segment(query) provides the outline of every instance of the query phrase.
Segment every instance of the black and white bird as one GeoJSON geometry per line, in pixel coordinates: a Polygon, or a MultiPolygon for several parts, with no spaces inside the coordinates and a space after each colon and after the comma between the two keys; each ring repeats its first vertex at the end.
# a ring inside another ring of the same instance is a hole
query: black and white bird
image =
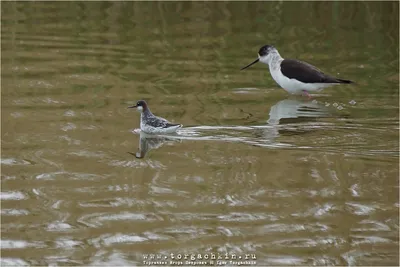
{"type": "Polygon", "coordinates": [[[258,53],[258,59],[241,69],[241,71],[260,61],[261,62],[268,65],[272,77],[286,92],[293,94],[301,94],[303,93],[310,98],[310,92],[316,92],[331,86],[341,84],[349,84],[354,82],[348,80],[340,79],[326,74],[317,68],[305,62],[293,59],[286,59],[282,58],[277,49],[270,45],[266,45],[261,47],[258,53]]]}
{"type": "Polygon", "coordinates": [[[174,124],[163,118],[155,116],[149,109],[147,104],[144,100],[140,100],[133,106],[127,108],[135,108],[141,113],[140,124],[140,128],[144,133],[151,134],[164,134],[173,133],[177,131],[177,129],[181,128],[183,124],[174,124]]]}

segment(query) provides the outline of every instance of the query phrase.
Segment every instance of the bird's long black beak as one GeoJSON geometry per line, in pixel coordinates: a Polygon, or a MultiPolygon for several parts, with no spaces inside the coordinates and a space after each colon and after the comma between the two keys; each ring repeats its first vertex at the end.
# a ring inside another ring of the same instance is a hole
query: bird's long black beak
{"type": "Polygon", "coordinates": [[[257,59],[248,65],[240,69],[243,70],[258,62],[259,62],[259,58],[257,58],[257,59]]]}
{"type": "Polygon", "coordinates": [[[138,106],[136,105],[127,107],[128,108],[136,108],[138,106]]]}

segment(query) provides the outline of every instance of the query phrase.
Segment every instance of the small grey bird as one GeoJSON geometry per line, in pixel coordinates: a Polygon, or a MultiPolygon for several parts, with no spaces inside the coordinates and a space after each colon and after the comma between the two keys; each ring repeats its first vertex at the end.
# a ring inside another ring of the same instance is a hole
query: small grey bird
{"type": "Polygon", "coordinates": [[[140,126],[141,131],[150,134],[164,134],[173,133],[177,131],[177,129],[181,128],[183,124],[176,124],[172,123],[165,119],[154,115],[150,110],[147,104],[144,100],[139,100],[136,105],[127,108],[135,108],[141,113],[140,126]]]}

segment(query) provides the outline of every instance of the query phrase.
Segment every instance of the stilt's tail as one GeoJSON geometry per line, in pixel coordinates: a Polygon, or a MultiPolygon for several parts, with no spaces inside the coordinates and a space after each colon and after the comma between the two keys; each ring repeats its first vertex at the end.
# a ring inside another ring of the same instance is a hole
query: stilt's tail
{"type": "Polygon", "coordinates": [[[350,80],[340,79],[336,78],[336,80],[339,82],[337,83],[350,84],[354,83],[354,82],[350,80]]]}

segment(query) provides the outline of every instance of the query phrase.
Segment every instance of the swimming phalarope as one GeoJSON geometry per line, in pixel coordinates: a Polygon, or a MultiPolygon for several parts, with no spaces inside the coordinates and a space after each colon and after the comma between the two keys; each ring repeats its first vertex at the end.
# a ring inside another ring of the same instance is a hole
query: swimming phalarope
{"type": "Polygon", "coordinates": [[[177,129],[181,128],[183,124],[174,124],[163,118],[155,116],[149,109],[147,104],[144,100],[140,100],[133,106],[127,108],[135,108],[141,113],[140,126],[141,131],[150,134],[164,134],[173,133],[177,131],[177,129]]]}

